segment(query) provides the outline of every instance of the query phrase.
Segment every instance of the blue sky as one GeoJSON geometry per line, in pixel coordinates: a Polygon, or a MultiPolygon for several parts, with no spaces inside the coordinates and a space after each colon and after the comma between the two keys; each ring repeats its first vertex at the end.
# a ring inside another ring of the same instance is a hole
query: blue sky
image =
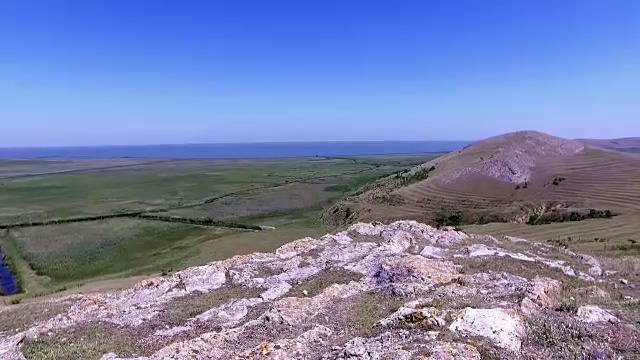
{"type": "Polygon", "coordinates": [[[634,0],[450,0],[383,1],[367,0],[210,0],[206,1],[108,0],[7,0],[0,4],[0,146],[137,144],[158,143],[347,140],[470,140],[521,129],[534,129],[566,137],[607,137],[640,136],[640,3],[634,0]]]}

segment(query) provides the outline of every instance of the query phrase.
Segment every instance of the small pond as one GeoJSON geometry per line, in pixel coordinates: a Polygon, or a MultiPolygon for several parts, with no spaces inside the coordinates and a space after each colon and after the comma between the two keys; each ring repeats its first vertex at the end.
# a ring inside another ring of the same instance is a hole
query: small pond
{"type": "Polygon", "coordinates": [[[14,295],[17,291],[17,285],[13,275],[5,264],[4,261],[4,254],[0,249],[0,295],[14,295]]]}

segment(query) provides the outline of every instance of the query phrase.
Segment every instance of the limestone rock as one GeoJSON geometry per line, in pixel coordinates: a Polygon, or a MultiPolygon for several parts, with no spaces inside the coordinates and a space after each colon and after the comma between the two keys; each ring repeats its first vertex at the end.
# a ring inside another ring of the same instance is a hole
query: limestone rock
{"type": "Polygon", "coordinates": [[[401,349],[401,345],[417,340],[414,335],[407,331],[398,331],[396,332],[386,332],[374,338],[367,339],[361,337],[357,337],[349,341],[342,347],[338,347],[323,356],[322,360],[357,360],[380,360],[387,358],[397,360],[411,360],[411,353],[401,349]]]}
{"type": "Polygon", "coordinates": [[[589,275],[594,277],[598,277],[603,275],[603,271],[601,267],[599,266],[596,266],[589,268],[588,273],[589,275]]]}
{"type": "Polygon", "coordinates": [[[24,338],[24,334],[18,334],[14,336],[8,337],[3,337],[0,333],[0,359],[7,360],[26,360],[19,348],[19,344],[24,338]]]}
{"type": "Polygon", "coordinates": [[[155,336],[159,336],[161,337],[165,336],[168,337],[172,337],[180,333],[193,329],[189,326],[178,326],[176,327],[169,328],[167,329],[159,330],[154,333],[155,336]]]}
{"type": "Polygon", "coordinates": [[[417,309],[412,305],[416,305],[416,301],[412,303],[406,304],[389,317],[380,321],[380,325],[388,327],[392,326],[401,327],[410,327],[416,325],[420,325],[421,329],[437,329],[447,325],[447,317],[453,312],[450,310],[443,310],[431,307],[429,308],[421,308],[417,309]]]}
{"type": "Polygon", "coordinates": [[[578,308],[576,316],[578,320],[584,322],[588,323],[601,322],[610,322],[612,323],[619,322],[619,320],[609,312],[597,306],[590,305],[578,308]]]}
{"type": "Polygon", "coordinates": [[[423,248],[423,250],[419,254],[423,256],[429,258],[441,259],[447,257],[447,250],[439,247],[436,247],[428,245],[423,248]]]}
{"type": "Polygon", "coordinates": [[[267,322],[280,323],[290,325],[296,325],[309,320],[328,307],[337,299],[346,298],[353,296],[364,291],[364,287],[360,284],[354,282],[345,285],[337,284],[333,285],[326,289],[320,294],[311,298],[296,298],[292,297],[281,299],[272,304],[272,308],[260,317],[267,322]]]}
{"type": "Polygon", "coordinates": [[[468,238],[468,235],[463,232],[457,231],[439,231],[432,227],[415,221],[398,221],[388,225],[380,224],[368,224],[360,223],[352,225],[348,230],[362,235],[375,236],[381,236],[386,239],[393,237],[400,231],[405,232],[433,244],[445,245],[449,246],[468,238]]]}
{"type": "Polygon", "coordinates": [[[525,331],[524,323],[515,311],[498,308],[494,309],[480,309],[466,308],[450,326],[449,329],[455,332],[460,332],[474,336],[478,336],[485,337],[491,340],[498,346],[513,351],[519,351],[525,331]]]}
{"type": "Polygon", "coordinates": [[[264,302],[261,298],[256,298],[254,299],[245,299],[233,300],[219,307],[210,310],[197,316],[196,319],[203,321],[208,321],[212,319],[215,319],[223,325],[232,325],[236,323],[246,316],[248,312],[248,308],[264,302]]]}
{"type": "Polygon", "coordinates": [[[524,242],[528,242],[528,240],[516,237],[508,236],[503,236],[503,240],[504,239],[508,241],[513,243],[524,242]]]}
{"type": "Polygon", "coordinates": [[[431,353],[427,360],[481,360],[481,355],[478,350],[474,346],[467,344],[441,342],[437,342],[429,346],[429,349],[431,353]]]}
{"type": "Polygon", "coordinates": [[[529,283],[525,299],[522,300],[521,306],[522,312],[526,315],[532,315],[536,313],[539,308],[553,308],[559,300],[561,293],[561,285],[559,281],[553,279],[541,277],[536,277],[529,283]]]}
{"type": "Polygon", "coordinates": [[[284,281],[279,281],[271,285],[268,290],[264,292],[260,295],[263,300],[268,301],[272,301],[286,294],[290,290],[292,286],[288,283],[284,281]]]}
{"type": "Polygon", "coordinates": [[[306,237],[286,244],[277,249],[275,253],[281,257],[285,258],[288,257],[292,257],[315,249],[328,241],[324,240],[318,240],[310,237],[306,237]]]}
{"type": "Polygon", "coordinates": [[[365,283],[372,288],[387,288],[393,293],[398,295],[417,294],[428,291],[433,285],[448,283],[455,279],[460,275],[451,261],[431,260],[418,255],[405,255],[398,257],[384,258],[375,265],[367,275],[365,283]]]}
{"type": "Polygon", "coordinates": [[[596,286],[592,286],[588,287],[582,288],[576,290],[578,294],[592,298],[606,299],[610,297],[610,296],[607,292],[596,286]]]}

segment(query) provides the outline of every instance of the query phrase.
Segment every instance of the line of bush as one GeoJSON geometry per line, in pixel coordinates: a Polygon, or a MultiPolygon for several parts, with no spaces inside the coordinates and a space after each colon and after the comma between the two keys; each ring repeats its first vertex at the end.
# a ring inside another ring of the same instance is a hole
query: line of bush
{"type": "Polygon", "coordinates": [[[129,217],[136,217],[144,213],[143,211],[138,211],[134,212],[128,212],[108,214],[88,216],[76,217],[65,218],[59,219],[50,219],[39,221],[22,222],[16,223],[0,224],[0,229],[6,229],[27,227],[40,226],[53,225],[69,223],[101,220],[114,218],[129,217]]]}
{"type": "Polygon", "coordinates": [[[4,224],[0,224],[0,229],[7,229],[40,226],[54,225],[79,222],[83,222],[103,220],[115,218],[137,218],[151,220],[170,222],[175,222],[198,225],[216,226],[245,229],[260,230],[261,228],[255,225],[250,225],[229,221],[221,221],[206,217],[196,218],[190,218],[175,216],[170,216],[154,214],[140,211],[129,212],[80,217],[76,217],[60,219],[52,219],[40,221],[25,222],[4,224]]]}
{"type": "Polygon", "coordinates": [[[170,216],[154,214],[141,214],[136,217],[142,219],[159,221],[181,223],[196,225],[214,226],[234,228],[253,230],[261,230],[261,227],[256,225],[244,224],[231,221],[226,221],[216,220],[211,218],[205,217],[195,218],[191,218],[176,216],[170,216]]]}
{"type": "Polygon", "coordinates": [[[538,225],[565,222],[582,221],[588,219],[593,219],[602,218],[609,219],[616,215],[609,210],[602,210],[590,209],[588,212],[584,211],[553,211],[538,215],[539,214],[532,214],[529,218],[528,225],[538,225]]]}
{"type": "Polygon", "coordinates": [[[324,191],[334,192],[349,193],[356,191],[368,184],[387,177],[399,173],[396,171],[392,172],[377,173],[369,174],[365,174],[348,179],[344,182],[326,187],[324,191]]]}
{"type": "Polygon", "coordinates": [[[451,226],[455,227],[463,225],[465,221],[464,215],[460,210],[452,214],[442,213],[437,213],[434,219],[438,227],[445,226],[451,226]]]}
{"type": "Polygon", "coordinates": [[[435,170],[434,165],[429,168],[424,168],[417,171],[413,173],[404,172],[400,172],[396,174],[395,178],[400,180],[400,186],[406,186],[420,181],[425,180],[429,177],[429,173],[435,170]]]}

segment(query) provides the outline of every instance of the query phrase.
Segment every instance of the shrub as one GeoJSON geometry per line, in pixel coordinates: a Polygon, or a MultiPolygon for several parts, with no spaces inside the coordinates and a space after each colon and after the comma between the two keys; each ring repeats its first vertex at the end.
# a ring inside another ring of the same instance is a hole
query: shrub
{"type": "Polygon", "coordinates": [[[592,219],[603,218],[608,219],[616,215],[609,210],[603,210],[589,209],[589,212],[581,211],[553,211],[538,215],[531,215],[527,224],[532,225],[548,224],[552,223],[572,221],[580,221],[588,219],[592,219]]]}
{"type": "Polygon", "coordinates": [[[566,239],[556,238],[558,239],[552,239],[548,240],[548,242],[557,247],[566,248],[570,247],[566,239]]]}
{"type": "Polygon", "coordinates": [[[401,181],[401,185],[404,186],[419,182],[428,178],[429,177],[429,173],[435,170],[435,166],[432,166],[428,169],[424,168],[417,171],[411,174],[403,174],[400,180],[401,181]]]}
{"type": "Polygon", "coordinates": [[[575,302],[571,301],[562,301],[555,309],[555,311],[561,312],[576,313],[578,308],[575,302]]]}
{"type": "Polygon", "coordinates": [[[463,224],[464,217],[461,211],[457,211],[456,213],[450,214],[440,213],[436,215],[435,220],[438,226],[451,226],[455,227],[460,226],[463,224]]]}

